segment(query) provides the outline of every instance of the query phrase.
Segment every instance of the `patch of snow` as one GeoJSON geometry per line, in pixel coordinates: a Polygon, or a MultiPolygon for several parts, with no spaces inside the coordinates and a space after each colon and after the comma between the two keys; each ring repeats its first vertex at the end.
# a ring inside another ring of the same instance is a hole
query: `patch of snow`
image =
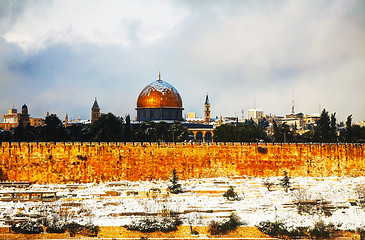
{"type": "MultiPolygon", "coordinates": [[[[243,222],[250,226],[256,225],[262,221],[282,220],[289,226],[311,226],[319,220],[333,223],[341,229],[352,230],[365,225],[365,209],[360,207],[355,204],[357,197],[355,189],[358,184],[365,184],[365,177],[329,177],[317,178],[301,177],[291,178],[291,184],[294,190],[287,192],[280,186],[280,177],[264,178],[246,178],[192,179],[180,182],[186,192],[179,194],[170,194],[167,190],[167,186],[171,183],[163,181],[141,181],[135,182],[91,184],[74,185],[72,189],[63,184],[38,184],[30,186],[28,190],[57,191],[58,200],[54,202],[6,202],[0,201],[0,226],[5,225],[5,218],[12,217],[20,213],[27,216],[34,215],[48,216],[61,213],[61,217],[78,221],[86,221],[101,226],[124,226],[137,219],[141,219],[146,214],[153,216],[161,216],[161,212],[168,211],[178,213],[184,224],[208,225],[212,219],[221,220],[227,218],[233,212],[237,214],[243,222]],[[305,189],[310,199],[321,199],[328,202],[333,209],[331,217],[320,213],[316,214],[299,214],[295,205],[295,193],[299,189],[305,189]],[[223,197],[223,193],[227,190],[231,185],[241,200],[236,201],[230,201],[223,197]],[[269,181],[276,184],[270,192],[264,185],[264,181],[269,181]],[[137,191],[138,195],[128,195],[127,191],[137,191]],[[119,193],[115,195],[106,194],[111,191],[119,193]]],[[[11,191],[8,189],[4,189],[0,191],[11,191]]],[[[18,191],[21,189],[12,189],[18,191]]]]}

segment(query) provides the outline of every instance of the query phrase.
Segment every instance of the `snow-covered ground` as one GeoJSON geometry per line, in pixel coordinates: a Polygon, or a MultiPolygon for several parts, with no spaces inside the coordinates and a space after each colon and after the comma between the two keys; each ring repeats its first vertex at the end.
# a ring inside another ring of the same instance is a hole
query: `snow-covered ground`
{"type": "Polygon", "coordinates": [[[279,185],[282,177],[262,178],[234,177],[235,178],[195,179],[180,181],[185,193],[177,194],[171,194],[166,190],[171,182],[160,181],[142,182],[120,182],[96,184],[95,183],[66,185],[62,184],[31,185],[28,189],[21,188],[17,189],[13,188],[0,189],[0,197],[2,192],[17,191],[57,191],[57,202],[8,202],[0,201],[0,226],[6,225],[5,218],[48,216],[59,216],[67,220],[73,219],[82,222],[91,222],[96,225],[103,226],[121,226],[129,223],[146,215],[155,216],[170,212],[178,213],[184,224],[201,225],[208,225],[212,219],[219,220],[226,218],[234,211],[247,225],[252,226],[266,220],[282,220],[289,226],[311,226],[319,220],[334,223],[339,229],[352,230],[365,225],[365,209],[360,207],[358,203],[359,198],[356,191],[356,187],[365,183],[365,177],[337,177],[317,178],[299,177],[290,179],[292,189],[287,192],[279,185]],[[295,202],[299,198],[306,200],[321,200],[327,202],[327,207],[330,214],[325,214],[321,211],[299,214],[295,202]],[[238,200],[231,201],[223,197],[223,193],[232,185],[238,196],[238,200]],[[263,182],[270,182],[275,184],[269,192],[263,182]]]}

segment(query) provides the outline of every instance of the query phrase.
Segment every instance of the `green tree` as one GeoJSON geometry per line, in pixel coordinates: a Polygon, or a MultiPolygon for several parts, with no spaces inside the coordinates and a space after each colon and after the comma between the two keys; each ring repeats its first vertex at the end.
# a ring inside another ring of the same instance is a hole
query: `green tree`
{"type": "MultiPolygon", "coordinates": [[[[154,128],[155,132],[156,138],[157,141],[162,142],[172,141],[172,137],[171,140],[167,140],[169,139],[169,129],[171,124],[170,124],[166,122],[162,121],[162,122],[155,123],[153,122],[151,123],[151,127],[154,128]]],[[[152,137],[154,136],[152,135],[151,135],[152,137]]]]}
{"type": "Polygon", "coordinates": [[[0,129],[0,142],[11,142],[12,138],[11,132],[9,131],[7,131],[0,129]]]}
{"type": "Polygon", "coordinates": [[[310,130],[310,131],[303,133],[305,134],[299,135],[298,136],[298,141],[301,142],[313,142],[314,140],[313,141],[314,137],[314,130],[310,130]]]}
{"type": "Polygon", "coordinates": [[[329,142],[336,142],[338,141],[337,132],[337,124],[336,117],[336,113],[332,114],[331,113],[330,126],[329,142]]]}
{"type": "Polygon", "coordinates": [[[172,175],[172,179],[171,177],[170,182],[173,184],[168,187],[168,189],[169,189],[171,193],[177,194],[182,192],[182,188],[178,181],[179,181],[179,179],[177,175],[176,169],[173,169],[172,175]]]}
{"type": "Polygon", "coordinates": [[[112,114],[113,113],[109,113],[107,114],[102,114],[100,118],[93,123],[90,127],[90,131],[91,139],[92,141],[103,142],[117,142],[122,140],[124,134],[123,119],[112,114]]]}
{"type": "Polygon", "coordinates": [[[88,129],[88,126],[78,125],[71,125],[66,128],[67,137],[67,141],[76,142],[80,141],[81,142],[86,141],[89,139],[84,139],[84,137],[83,135],[85,131],[85,129],[88,129]]]}
{"type": "Polygon", "coordinates": [[[354,142],[363,143],[365,142],[365,127],[362,127],[358,125],[353,125],[351,128],[354,142]]]}
{"type": "Polygon", "coordinates": [[[269,125],[269,123],[265,117],[261,118],[260,118],[258,122],[258,126],[262,127],[263,128],[267,128],[269,125]]]}
{"type": "Polygon", "coordinates": [[[346,125],[345,136],[345,141],[348,142],[353,142],[353,138],[352,125],[352,115],[351,115],[347,117],[346,125]]]}
{"type": "Polygon", "coordinates": [[[284,137],[281,131],[281,127],[280,129],[279,127],[275,121],[273,121],[273,141],[276,142],[284,142],[284,137]]]}
{"type": "Polygon", "coordinates": [[[31,127],[29,124],[25,126],[24,127],[22,123],[19,123],[19,125],[13,129],[12,140],[12,141],[17,142],[26,142],[35,141],[36,137],[34,127],[31,127]]]}
{"type": "Polygon", "coordinates": [[[154,123],[150,122],[144,122],[140,124],[138,124],[133,126],[134,137],[135,141],[146,142],[152,142],[157,140],[157,131],[154,123]]]}
{"type": "Polygon", "coordinates": [[[67,134],[65,129],[61,121],[57,116],[56,114],[51,114],[45,118],[45,126],[43,126],[40,130],[39,138],[38,140],[42,141],[57,142],[61,142],[67,140],[67,134]]]}
{"type": "Polygon", "coordinates": [[[169,127],[168,131],[169,135],[169,141],[176,142],[182,142],[186,140],[188,140],[189,135],[188,132],[188,128],[182,125],[181,122],[175,122],[169,127]]]}
{"type": "Polygon", "coordinates": [[[278,126],[274,120],[273,125],[273,131],[274,129],[273,138],[274,142],[294,142],[295,140],[294,130],[291,130],[289,124],[288,126],[285,122],[278,126]]]}
{"type": "Polygon", "coordinates": [[[290,178],[287,173],[288,172],[284,171],[284,175],[282,179],[280,181],[281,186],[283,186],[283,187],[286,191],[287,193],[290,188],[291,187],[290,178]]]}
{"type": "Polygon", "coordinates": [[[235,141],[236,138],[234,132],[235,128],[233,125],[229,124],[224,124],[214,129],[214,136],[213,138],[215,142],[226,142],[235,141]]]}
{"type": "Polygon", "coordinates": [[[214,129],[214,136],[213,138],[215,142],[257,142],[261,140],[267,141],[268,139],[265,129],[259,126],[254,124],[241,123],[236,125],[228,124],[224,124],[214,129]]]}
{"type": "Polygon", "coordinates": [[[314,129],[314,141],[323,142],[329,142],[331,141],[330,132],[331,132],[330,119],[328,112],[324,109],[323,110],[318,121],[315,123],[317,124],[314,129]]]}
{"type": "Polygon", "coordinates": [[[126,119],[125,122],[125,126],[124,139],[127,141],[131,141],[132,139],[132,135],[131,122],[130,115],[128,114],[125,119],[126,119]]]}

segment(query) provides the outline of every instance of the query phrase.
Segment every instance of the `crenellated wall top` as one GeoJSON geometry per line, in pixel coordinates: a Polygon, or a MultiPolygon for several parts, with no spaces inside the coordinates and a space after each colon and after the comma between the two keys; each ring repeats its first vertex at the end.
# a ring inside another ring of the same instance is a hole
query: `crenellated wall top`
{"type": "Polygon", "coordinates": [[[358,146],[363,147],[364,143],[260,143],[238,142],[219,142],[205,143],[207,142],[200,143],[196,142],[192,143],[188,142],[176,142],[178,143],[170,142],[0,142],[0,147],[14,147],[37,146],[42,146],[46,147],[51,146],[57,147],[68,146],[94,146],[109,147],[107,146],[115,147],[120,146],[135,147],[161,147],[174,146],[178,147],[191,146],[197,147],[218,146],[232,147],[245,146],[257,146],[265,147],[278,146],[282,147],[301,146],[332,146],[339,145],[354,146],[358,146]]]}

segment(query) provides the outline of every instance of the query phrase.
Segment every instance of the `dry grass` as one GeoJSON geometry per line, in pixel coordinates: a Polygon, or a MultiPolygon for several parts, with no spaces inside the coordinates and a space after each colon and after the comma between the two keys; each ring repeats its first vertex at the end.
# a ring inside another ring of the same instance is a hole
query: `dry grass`
{"type": "MultiPolygon", "coordinates": [[[[123,227],[100,227],[98,238],[140,238],[144,236],[150,238],[197,238],[196,236],[192,236],[190,232],[190,226],[184,226],[179,226],[177,231],[167,233],[159,232],[147,233],[143,233],[136,231],[130,231],[123,227]]],[[[238,237],[247,238],[270,238],[270,237],[262,233],[255,227],[246,227],[239,227],[235,230],[225,235],[220,235],[214,236],[214,238],[240,238],[238,237]]],[[[10,234],[2,233],[5,231],[1,231],[0,235],[0,239],[70,239],[69,233],[55,234],[46,233],[42,234],[10,234]]],[[[211,236],[208,232],[208,227],[194,226],[193,229],[199,232],[200,236],[211,236]]],[[[82,238],[86,238],[90,239],[90,237],[83,236],[76,234],[76,239],[82,238]]]]}
{"type": "MultiPolygon", "coordinates": [[[[92,238],[76,234],[76,238],[70,238],[69,233],[55,234],[46,233],[42,234],[8,234],[7,228],[0,228],[0,239],[60,239],[87,239],[110,238],[139,238],[143,237],[154,238],[189,238],[196,239],[199,237],[190,235],[190,226],[179,226],[177,231],[172,232],[168,233],[159,232],[149,233],[143,233],[136,231],[130,231],[123,227],[101,227],[97,238],[92,238]]],[[[261,232],[255,227],[243,226],[239,227],[234,231],[230,232],[225,235],[210,236],[208,232],[208,227],[194,226],[193,229],[199,232],[200,236],[204,237],[219,238],[271,238],[271,237],[261,232]]],[[[340,237],[346,237],[350,239],[360,239],[360,236],[356,233],[341,231],[336,233],[333,237],[333,239],[340,237]]]]}

